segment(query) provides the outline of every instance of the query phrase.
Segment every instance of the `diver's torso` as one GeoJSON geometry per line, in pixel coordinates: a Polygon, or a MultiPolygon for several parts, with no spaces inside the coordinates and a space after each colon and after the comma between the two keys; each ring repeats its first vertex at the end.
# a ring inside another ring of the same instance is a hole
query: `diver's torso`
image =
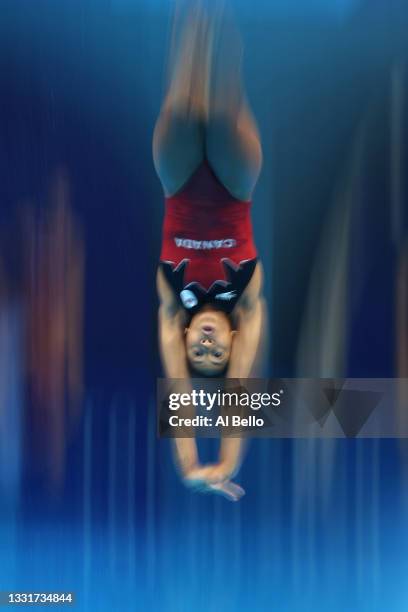
{"type": "Polygon", "coordinates": [[[227,191],[214,174],[208,163],[204,162],[197,170],[185,186],[174,196],[166,198],[160,266],[169,285],[177,296],[180,303],[189,313],[194,314],[207,303],[230,314],[251,280],[257,263],[257,252],[254,242],[250,212],[251,202],[237,200],[227,191]]]}

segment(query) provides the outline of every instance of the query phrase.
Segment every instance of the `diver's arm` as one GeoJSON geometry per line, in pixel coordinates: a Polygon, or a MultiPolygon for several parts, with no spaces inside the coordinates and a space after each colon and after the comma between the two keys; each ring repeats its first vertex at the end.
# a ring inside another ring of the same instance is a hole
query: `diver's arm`
{"type": "Polygon", "coordinates": [[[262,348],[266,345],[267,328],[266,305],[262,294],[263,274],[261,264],[258,263],[252,278],[247,288],[236,306],[234,314],[236,320],[237,332],[234,338],[227,375],[228,378],[247,378],[254,375],[256,367],[259,367],[263,353],[262,348]]]}
{"type": "Polygon", "coordinates": [[[171,316],[166,312],[166,308],[162,303],[159,308],[159,329],[160,351],[164,371],[167,378],[176,379],[189,379],[184,340],[183,323],[183,317],[181,313],[176,313],[171,316]]]}
{"type": "MultiPolygon", "coordinates": [[[[189,393],[191,389],[184,340],[184,316],[171,290],[168,286],[160,268],[157,274],[157,288],[160,301],[159,314],[159,337],[162,362],[166,378],[175,379],[173,391],[180,393],[189,393]]],[[[188,476],[189,472],[198,466],[198,455],[196,442],[193,436],[184,438],[174,438],[175,460],[184,478],[188,476]]],[[[190,417],[194,416],[192,407],[183,406],[183,417],[190,417]]]]}
{"type": "Polygon", "coordinates": [[[266,318],[265,313],[265,300],[261,296],[254,304],[250,311],[243,311],[239,313],[238,323],[239,325],[237,333],[233,343],[227,377],[230,378],[249,378],[253,373],[260,360],[260,351],[262,344],[266,318]]]}
{"type": "MultiPolygon", "coordinates": [[[[159,310],[159,328],[161,355],[166,378],[175,379],[172,388],[172,392],[183,393],[191,393],[191,387],[186,360],[182,326],[179,312],[170,317],[165,306],[161,304],[159,310]]],[[[174,438],[175,461],[179,468],[183,477],[187,477],[190,471],[197,467],[199,461],[196,442],[194,437],[194,433],[189,430],[184,433],[192,437],[186,437],[174,438]]],[[[180,416],[187,418],[192,418],[195,414],[193,406],[184,406],[179,410],[180,416]]]]}
{"type": "MultiPolygon", "coordinates": [[[[260,295],[252,300],[251,304],[241,308],[237,316],[238,329],[233,341],[229,366],[227,372],[227,378],[240,380],[248,378],[253,374],[260,359],[263,330],[265,318],[264,314],[265,308],[264,300],[260,295]]],[[[244,439],[234,436],[223,436],[221,441],[218,465],[214,469],[211,476],[216,480],[231,479],[238,471],[242,461],[244,450],[244,439]]]]}
{"type": "Polygon", "coordinates": [[[172,291],[168,285],[160,268],[157,274],[157,288],[160,301],[159,314],[159,333],[160,349],[163,367],[167,378],[178,379],[188,379],[189,377],[185,347],[184,336],[184,330],[185,326],[184,315],[172,291]]]}
{"type": "MultiPolygon", "coordinates": [[[[227,375],[228,379],[244,379],[254,375],[262,361],[263,351],[266,341],[267,332],[266,327],[265,303],[262,293],[263,276],[261,264],[259,262],[247,288],[236,307],[235,315],[237,332],[234,337],[227,375]]],[[[210,480],[217,482],[232,478],[238,471],[242,460],[244,449],[244,440],[239,437],[224,437],[221,442],[219,458],[219,462],[213,469],[210,475],[210,480]]]]}

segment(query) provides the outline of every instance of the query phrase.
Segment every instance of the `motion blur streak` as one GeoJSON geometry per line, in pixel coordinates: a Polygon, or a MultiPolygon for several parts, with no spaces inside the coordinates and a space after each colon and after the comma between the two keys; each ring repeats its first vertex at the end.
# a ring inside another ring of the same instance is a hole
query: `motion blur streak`
{"type": "Polygon", "coordinates": [[[62,485],[65,471],[65,448],[72,429],[78,422],[82,390],[82,374],[84,257],[81,230],[71,210],[68,178],[64,168],[58,168],[50,179],[48,200],[41,210],[28,202],[16,207],[16,224],[11,228],[13,240],[2,245],[12,263],[2,267],[2,292],[0,298],[1,373],[2,379],[0,402],[5,442],[1,445],[2,452],[7,454],[8,461],[2,462],[2,467],[7,466],[8,480],[18,482],[17,467],[22,450],[21,437],[24,431],[24,452],[33,469],[37,469],[46,486],[56,489],[62,485]],[[9,282],[13,287],[12,296],[7,289],[9,282]]]}
{"type": "Polygon", "coordinates": [[[31,409],[30,420],[30,435],[33,446],[34,457],[38,460],[42,473],[48,475],[51,486],[56,487],[62,484],[65,467],[65,447],[72,426],[77,423],[82,387],[82,332],[83,288],[83,252],[81,232],[70,209],[69,181],[62,170],[57,170],[50,185],[49,206],[40,218],[26,211],[25,224],[25,281],[27,348],[27,370],[31,409]]]}

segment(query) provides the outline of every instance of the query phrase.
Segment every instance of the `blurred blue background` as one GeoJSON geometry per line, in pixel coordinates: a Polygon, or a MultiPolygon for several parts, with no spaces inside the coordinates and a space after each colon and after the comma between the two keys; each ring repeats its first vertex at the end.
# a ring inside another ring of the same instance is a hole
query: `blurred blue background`
{"type": "MultiPolygon", "coordinates": [[[[162,192],[151,159],[151,137],[163,92],[172,3],[123,0],[44,1],[2,0],[0,30],[0,415],[1,565],[0,590],[74,590],[79,610],[260,611],[356,610],[404,612],[408,607],[407,446],[404,440],[253,440],[239,478],[248,493],[238,505],[184,490],[174,469],[168,441],[155,439],[155,381],[160,372],[157,348],[155,272],[160,246],[162,192]]],[[[407,44],[408,7],[404,0],[280,1],[237,1],[232,3],[245,41],[245,81],[263,138],[264,168],[254,199],[255,235],[264,264],[271,325],[270,376],[407,376],[407,221],[406,180],[408,131],[407,44]]],[[[215,456],[214,441],[202,441],[203,456],[215,456]]]]}

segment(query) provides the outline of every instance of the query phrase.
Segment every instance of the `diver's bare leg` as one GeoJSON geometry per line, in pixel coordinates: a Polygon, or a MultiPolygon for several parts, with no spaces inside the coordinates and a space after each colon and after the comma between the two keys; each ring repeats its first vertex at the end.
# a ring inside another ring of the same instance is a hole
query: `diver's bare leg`
{"type": "Polygon", "coordinates": [[[209,15],[210,31],[213,38],[212,46],[210,96],[208,119],[206,130],[206,152],[208,159],[216,174],[231,194],[241,200],[250,199],[259,175],[262,163],[262,151],[259,133],[245,94],[242,77],[242,57],[243,53],[241,37],[227,3],[223,0],[212,0],[212,9],[209,15]]]}
{"type": "Polygon", "coordinates": [[[155,127],[153,139],[153,155],[155,167],[167,196],[173,195],[182,187],[204,158],[205,152],[204,130],[208,112],[209,80],[208,24],[202,0],[189,0],[189,2],[179,0],[176,5],[173,24],[170,58],[169,80],[166,95],[155,127]]]}

